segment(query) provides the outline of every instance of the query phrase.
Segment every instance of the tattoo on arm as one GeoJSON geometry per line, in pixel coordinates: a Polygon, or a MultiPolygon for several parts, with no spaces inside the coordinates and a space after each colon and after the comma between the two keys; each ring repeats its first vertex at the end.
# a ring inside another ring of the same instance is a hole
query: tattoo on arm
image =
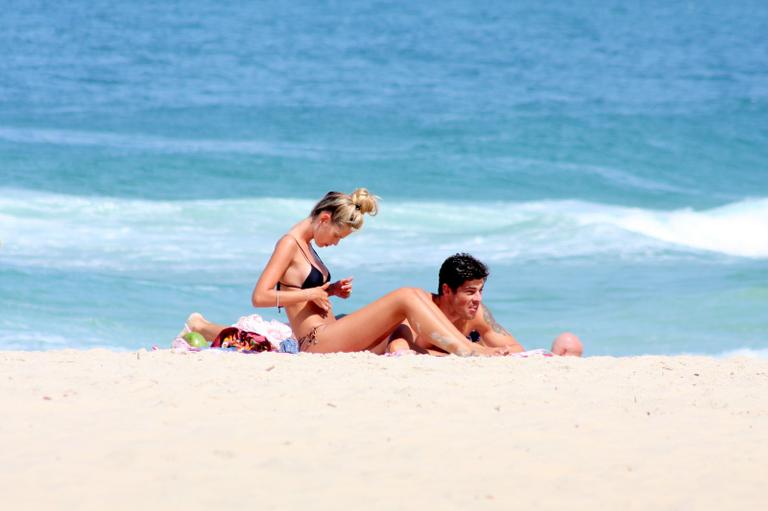
{"type": "Polygon", "coordinates": [[[507,331],[497,322],[488,308],[484,306],[483,309],[483,318],[485,322],[489,325],[494,332],[503,335],[507,336],[512,337],[511,334],[507,331]]]}

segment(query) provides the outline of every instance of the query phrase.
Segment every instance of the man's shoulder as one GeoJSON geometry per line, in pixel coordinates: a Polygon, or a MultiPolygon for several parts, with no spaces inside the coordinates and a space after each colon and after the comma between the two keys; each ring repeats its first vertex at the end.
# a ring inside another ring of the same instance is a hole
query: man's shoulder
{"type": "Polygon", "coordinates": [[[483,315],[484,309],[481,303],[475,316],[471,319],[466,321],[461,330],[464,335],[473,342],[479,342],[482,338],[491,328],[485,320],[483,315]]]}
{"type": "Polygon", "coordinates": [[[474,318],[469,322],[475,327],[486,328],[490,327],[489,317],[490,311],[485,305],[481,303],[478,308],[477,312],[474,318]]]}

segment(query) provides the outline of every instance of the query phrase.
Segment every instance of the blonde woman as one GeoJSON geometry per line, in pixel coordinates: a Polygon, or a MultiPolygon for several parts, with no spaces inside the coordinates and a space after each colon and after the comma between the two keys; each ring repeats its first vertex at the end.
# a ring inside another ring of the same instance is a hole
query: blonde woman
{"type": "MultiPolygon", "coordinates": [[[[347,278],[332,282],[330,272],[313,248],[312,243],[319,247],[336,245],[350,234],[362,228],[365,214],[375,215],[378,209],[376,197],[361,187],[350,194],[329,191],[313,208],[309,216],[292,227],[278,242],[252,293],[252,302],[255,307],[284,307],[292,329],[302,352],[326,353],[370,350],[381,354],[385,349],[388,335],[405,320],[421,335],[432,340],[433,344],[448,352],[463,356],[505,354],[507,350],[478,345],[465,338],[436,306],[427,292],[412,288],[401,288],[356,311],[337,320],[332,313],[331,296],[348,298],[352,290],[352,278],[347,278]]],[[[209,338],[214,338],[222,327],[206,321],[199,315],[189,327],[209,338]]]]}

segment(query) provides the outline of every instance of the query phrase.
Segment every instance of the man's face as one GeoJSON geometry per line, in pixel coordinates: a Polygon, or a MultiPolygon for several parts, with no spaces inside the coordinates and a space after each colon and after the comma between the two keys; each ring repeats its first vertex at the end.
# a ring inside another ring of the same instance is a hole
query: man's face
{"type": "Polygon", "coordinates": [[[482,292],[485,283],[483,279],[467,280],[453,292],[446,284],[443,284],[443,294],[445,297],[445,302],[452,308],[452,313],[462,319],[469,320],[473,319],[477,313],[480,304],[482,300],[482,292]]]}

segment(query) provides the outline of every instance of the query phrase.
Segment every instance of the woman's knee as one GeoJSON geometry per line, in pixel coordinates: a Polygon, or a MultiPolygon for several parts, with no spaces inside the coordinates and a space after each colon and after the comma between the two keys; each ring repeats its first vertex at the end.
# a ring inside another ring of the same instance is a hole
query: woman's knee
{"type": "Polygon", "coordinates": [[[423,289],[412,287],[403,287],[398,289],[394,292],[400,301],[407,304],[412,304],[423,299],[423,295],[427,294],[423,289]]]}
{"type": "Polygon", "coordinates": [[[418,296],[427,293],[422,289],[414,287],[403,287],[396,290],[396,292],[408,297],[413,296],[418,296]]]}

